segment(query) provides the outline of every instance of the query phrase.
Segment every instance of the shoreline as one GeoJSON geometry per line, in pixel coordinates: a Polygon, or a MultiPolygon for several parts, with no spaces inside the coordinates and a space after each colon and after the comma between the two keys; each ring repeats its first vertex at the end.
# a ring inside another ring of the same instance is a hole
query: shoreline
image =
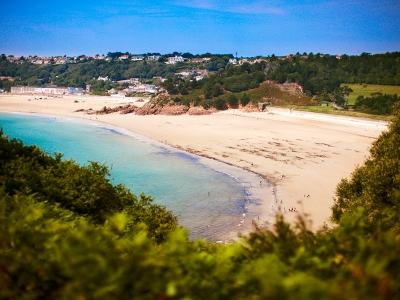
{"type": "Polygon", "coordinates": [[[361,119],[351,117],[326,115],[307,112],[295,111],[279,108],[272,108],[269,113],[261,112],[248,113],[237,110],[230,110],[204,116],[194,116],[184,115],[174,116],[156,115],[140,116],[129,114],[88,115],[75,111],[81,108],[98,110],[106,106],[132,103],[132,99],[109,99],[110,97],[85,96],[38,100],[31,96],[4,95],[0,97],[0,111],[16,111],[24,113],[39,113],[94,121],[122,128],[174,148],[255,174],[271,184],[275,213],[279,209],[289,223],[296,222],[298,214],[309,216],[311,229],[315,230],[329,223],[336,187],[340,180],[350,175],[356,167],[364,162],[373,141],[386,129],[387,122],[361,119]]]}
{"type": "Polygon", "coordinates": [[[79,116],[48,114],[33,112],[9,111],[2,111],[0,108],[0,113],[42,117],[45,118],[52,118],[70,122],[77,122],[87,126],[97,126],[105,129],[114,131],[125,136],[139,140],[173,152],[188,155],[196,159],[198,163],[216,172],[232,178],[237,184],[242,186],[244,191],[245,197],[243,200],[246,212],[241,216],[238,225],[241,228],[232,228],[227,235],[223,237],[225,241],[234,240],[238,238],[240,234],[248,234],[252,230],[254,225],[261,226],[270,225],[279,209],[276,194],[276,186],[261,174],[230,164],[209,156],[201,155],[191,151],[175,147],[172,145],[158,141],[152,138],[122,127],[116,126],[107,122],[86,118],[79,116]],[[248,216],[258,216],[257,220],[254,218],[245,218],[248,216]]]}

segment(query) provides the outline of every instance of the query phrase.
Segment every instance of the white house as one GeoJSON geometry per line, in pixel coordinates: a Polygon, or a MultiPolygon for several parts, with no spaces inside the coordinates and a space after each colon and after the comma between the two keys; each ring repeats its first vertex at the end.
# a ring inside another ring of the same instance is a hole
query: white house
{"type": "Polygon", "coordinates": [[[229,59],[228,63],[231,64],[235,65],[239,63],[238,62],[237,59],[232,58],[230,59],[229,59]]]}
{"type": "Polygon", "coordinates": [[[199,81],[205,78],[203,77],[205,76],[200,75],[196,75],[198,76],[195,76],[194,80],[195,78],[195,81],[199,81]]]}
{"type": "Polygon", "coordinates": [[[107,76],[104,77],[100,76],[96,79],[99,81],[109,81],[109,77],[107,76]]]}
{"type": "Polygon", "coordinates": [[[126,83],[131,84],[138,84],[140,83],[140,79],[138,78],[128,78],[130,79],[120,80],[116,82],[120,84],[126,83]]]}
{"type": "Polygon", "coordinates": [[[161,56],[157,55],[149,55],[151,56],[147,56],[147,60],[150,61],[157,61],[159,60],[161,56]]]}
{"type": "Polygon", "coordinates": [[[166,63],[167,64],[175,64],[180,62],[184,62],[184,58],[181,56],[176,56],[172,57],[168,57],[168,59],[166,63]]]}
{"type": "Polygon", "coordinates": [[[144,59],[144,57],[142,56],[132,56],[131,61],[143,61],[144,59]]]}

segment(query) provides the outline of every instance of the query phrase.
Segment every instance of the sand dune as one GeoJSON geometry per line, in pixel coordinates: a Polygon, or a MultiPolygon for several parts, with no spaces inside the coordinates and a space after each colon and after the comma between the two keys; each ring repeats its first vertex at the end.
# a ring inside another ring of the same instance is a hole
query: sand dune
{"type": "Polygon", "coordinates": [[[282,109],[271,109],[269,113],[246,113],[236,110],[232,110],[204,116],[170,116],[156,115],[144,116],[112,114],[106,115],[90,115],[74,112],[79,109],[99,109],[105,106],[112,106],[127,103],[127,99],[82,96],[78,97],[49,98],[35,101],[33,96],[1,95],[0,100],[0,111],[29,112],[78,117],[95,120],[122,127],[176,147],[204,156],[210,157],[258,173],[276,185],[278,204],[288,219],[292,221],[299,212],[309,214],[313,227],[316,228],[328,222],[336,186],[340,179],[350,175],[352,171],[366,159],[370,147],[373,142],[387,126],[384,122],[293,111],[282,109]]]}

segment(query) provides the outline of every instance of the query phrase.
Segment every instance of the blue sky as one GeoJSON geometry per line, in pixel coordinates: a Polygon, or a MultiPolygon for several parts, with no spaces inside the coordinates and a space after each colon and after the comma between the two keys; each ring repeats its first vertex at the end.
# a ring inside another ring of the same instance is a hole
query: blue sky
{"type": "Polygon", "coordinates": [[[70,55],[106,53],[110,51],[128,51],[133,53],[156,52],[166,53],[175,51],[198,53],[210,52],[215,53],[233,53],[238,52],[238,56],[250,56],[276,54],[280,55],[298,52],[316,52],[336,54],[369,52],[374,53],[400,50],[400,0],[360,1],[355,0],[309,1],[273,1],[251,0],[247,1],[227,0],[169,0],[129,1],[107,0],[87,1],[68,0],[50,1],[46,0],[24,1],[3,1],[0,13],[0,53],[24,55],[32,54],[47,55],[70,55]]]}

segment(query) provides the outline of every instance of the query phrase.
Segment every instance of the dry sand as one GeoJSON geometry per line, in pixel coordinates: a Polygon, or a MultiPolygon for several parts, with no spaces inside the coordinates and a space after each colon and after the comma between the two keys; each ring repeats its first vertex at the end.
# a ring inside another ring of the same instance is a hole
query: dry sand
{"type": "Polygon", "coordinates": [[[178,148],[252,171],[266,178],[276,186],[278,204],[287,218],[293,221],[299,212],[309,215],[314,229],[328,223],[336,187],[341,178],[349,176],[356,166],[362,164],[367,157],[369,148],[374,141],[387,126],[385,122],[294,111],[283,109],[271,109],[269,113],[246,113],[236,110],[232,110],[204,116],[169,116],[157,115],[143,116],[114,114],[104,115],[89,115],[73,111],[80,109],[100,109],[104,106],[115,106],[126,103],[130,100],[122,98],[79,96],[66,96],[62,98],[40,97],[32,96],[0,95],[0,111],[36,113],[85,118],[124,128],[178,148]]]}

